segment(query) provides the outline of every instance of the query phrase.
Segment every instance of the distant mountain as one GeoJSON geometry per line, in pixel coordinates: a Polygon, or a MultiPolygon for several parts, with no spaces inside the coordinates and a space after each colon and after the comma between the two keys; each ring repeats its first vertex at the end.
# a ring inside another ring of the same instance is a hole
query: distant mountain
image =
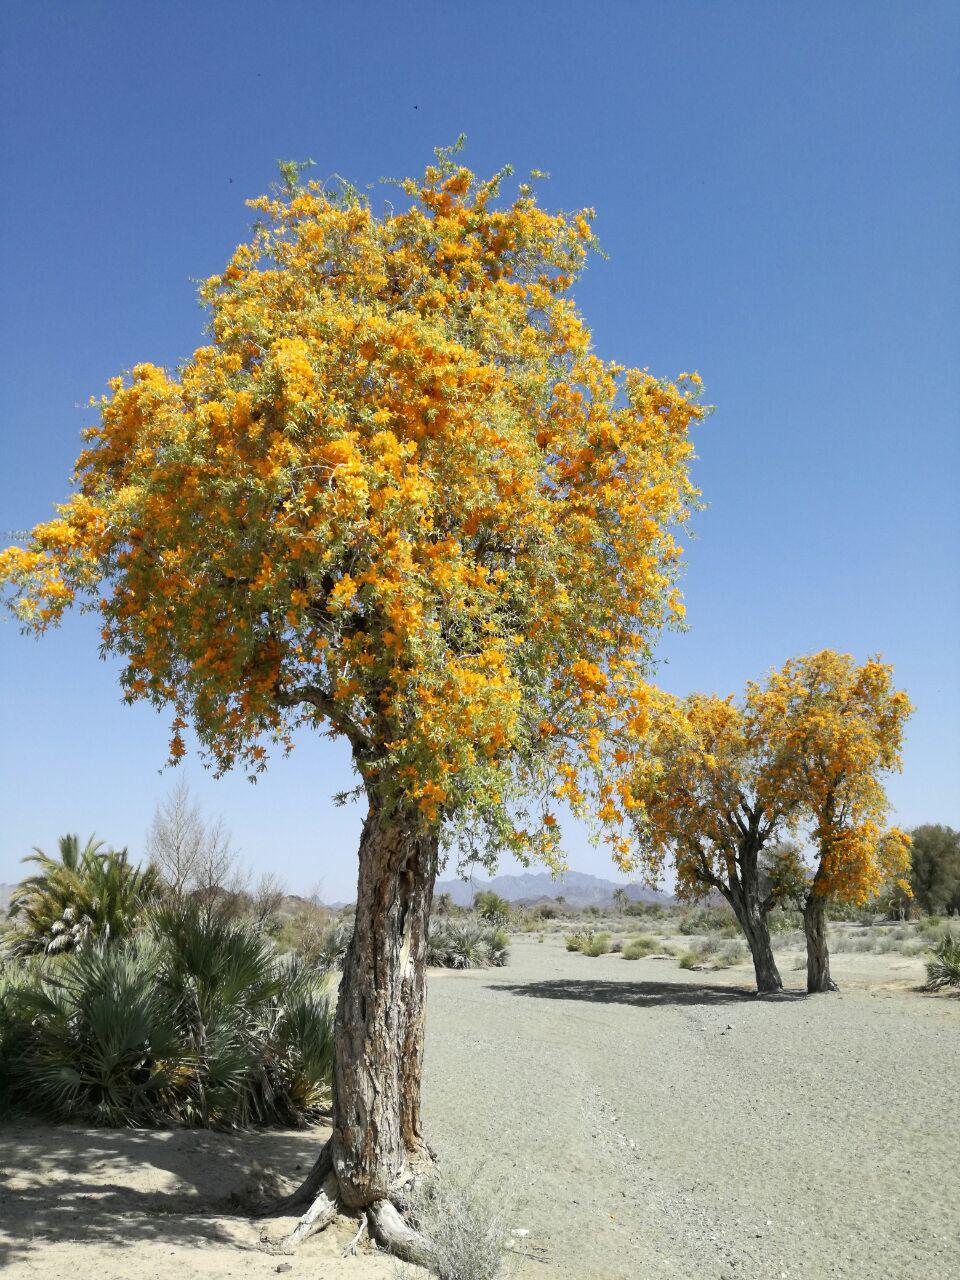
{"type": "Polygon", "coordinates": [[[669,896],[634,883],[623,884],[582,872],[570,871],[555,880],[548,872],[498,875],[489,880],[476,877],[467,880],[459,878],[442,880],[436,882],[435,897],[447,892],[456,906],[470,906],[477,891],[492,891],[511,902],[531,902],[563,896],[567,904],[574,907],[608,904],[613,901],[614,890],[621,887],[630,901],[670,901],[669,896]]]}

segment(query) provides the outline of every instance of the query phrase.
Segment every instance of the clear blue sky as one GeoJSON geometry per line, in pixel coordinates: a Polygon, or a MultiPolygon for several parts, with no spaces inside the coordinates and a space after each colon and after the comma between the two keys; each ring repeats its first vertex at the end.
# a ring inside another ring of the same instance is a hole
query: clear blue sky
{"type": "MultiPolygon", "coordinates": [[[[826,646],[888,658],[916,704],[903,775],[891,787],[900,822],[960,822],[960,428],[959,424],[960,8],[954,1],[689,2],[507,3],[175,3],[3,2],[0,79],[3,220],[0,529],[27,528],[65,494],[89,395],[139,359],[172,364],[199,345],[202,321],[191,281],[217,270],[248,225],[243,201],[273,182],[277,158],[308,158],[361,184],[421,169],[434,147],[466,132],[471,167],[551,171],[543,199],[563,207],[595,205],[608,261],[595,261],[577,293],[602,354],[668,374],[699,368],[717,412],[702,429],[696,477],[709,503],[689,549],[686,589],[691,630],[664,643],[662,679],[671,689],[731,691],[791,655],[826,646]]],[[[14,880],[27,850],[74,829],[140,850],[154,805],[175,778],[161,773],[168,727],[149,710],[121,706],[112,668],[97,660],[96,620],[77,618],[37,643],[0,624],[0,880],[14,880]]],[[[254,788],[240,777],[215,782],[191,759],[184,770],[209,811],[222,814],[253,866],[279,870],[295,889],[321,882],[329,898],[352,896],[359,811],[333,809],[328,797],[349,780],[342,748],[306,740],[254,788]]],[[[573,832],[568,847],[573,867],[604,873],[605,857],[573,832]]]]}

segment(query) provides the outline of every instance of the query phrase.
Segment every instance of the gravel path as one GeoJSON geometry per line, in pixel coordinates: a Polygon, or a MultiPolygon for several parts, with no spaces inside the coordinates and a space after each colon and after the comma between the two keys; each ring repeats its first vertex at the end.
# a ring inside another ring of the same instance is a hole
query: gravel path
{"type": "MultiPolygon", "coordinates": [[[[841,994],[809,998],[792,991],[777,999],[752,997],[746,969],[714,974],[683,972],[670,960],[625,961],[614,955],[594,959],[565,952],[558,939],[514,941],[509,968],[431,976],[425,1092],[426,1125],[444,1161],[513,1198],[515,1227],[528,1230],[529,1256],[522,1275],[583,1280],[833,1280],[946,1280],[960,1273],[960,1001],[923,996],[903,987],[856,987],[856,961],[841,994]]],[[[842,959],[833,966],[842,985],[845,976],[842,959]]]]}

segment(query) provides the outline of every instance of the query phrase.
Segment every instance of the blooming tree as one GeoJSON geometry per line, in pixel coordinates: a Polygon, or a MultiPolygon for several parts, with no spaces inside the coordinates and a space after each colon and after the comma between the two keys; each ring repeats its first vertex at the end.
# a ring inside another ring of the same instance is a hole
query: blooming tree
{"type": "Polygon", "coordinates": [[[542,210],[530,183],[505,197],[506,172],[478,181],[450,149],[379,212],[352,187],[306,182],[288,167],[285,188],[253,203],[259,219],[251,238],[200,291],[210,313],[209,340],[175,373],[146,363],[112,382],[76,467],[76,492],[29,541],[0,555],[0,579],[25,626],[41,632],[78,599],[101,614],[103,652],[119,657],[124,697],[172,709],[171,761],[184,755],[188,725],[214,768],[264,770],[270,753],[290,751],[299,730],[314,729],[346,741],[368,806],[360,843],[356,924],[338,1000],[333,1134],[305,1188],[314,1199],[299,1232],[322,1226],[339,1204],[368,1211],[375,1233],[409,1258],[425,1254],[390,1202],[402,1176],[428,1158],[420,1123],[426,931],[437,864],[447,846],[489,863],[499,849],[559,865],[559,816],[566,808],[595,818],[625,865],[633,795],[626,762],[647,721],[649,645],[660,628],[683,614],[676,585],[681,550],[674,535],[697,499],[688,474],[699,379],[684,374],[674,383],[599,358],[570,292],[594,239],[589,210],[570,215],[542,210]]]}
{"type": "Polygon", "coordinates": [[[907,695],[892,689],[892,669],[874,658],[858,668],[850,657],[826,650],[788,662],[761,683],[749,682],[741,702],[698,693],[681,700],[665,693],[650,694],[649,730],[633,759],[633,790],[641,848],[652,876],[658,874],[668,852],[673,854],[679,892],[693,897],[716,891],[730,903],[751,947],[759,991],[778,990],[782,985],[770,943],[767,915],[776,902],[794,901],[804,912],[808,951],[808,984],[810,991],[831,989],[825,933],[826,903],[862,903],[909,868],[909,838],[897,829],[882,830],[888,803],[881,777],[899,766],[903,728],[911,707],[907,695]]]}
{"type": "Polygon", "coordinates": [[[695,898],[718,892],[731,905],[751,950],[758,991],[779,991],[783,985],[772,951],[767,918],[777,899],[763,870],[764,854],[790,831],[799,819],[800,799],[790,774],[769,738],[764,690],[751,684],[739,706],[734,698],[695,694],[682,699],[660,692],[652,696],[649,730],[634,761],[634,794],[641,804],[637,811],[638,834],[650,876],[657,877],[668,854],[673,856],[679,895],[695,898]]]}
{"type": "Polygon", "coordinates": [[[859,667],[849,655],[826,650],[790,661],[770,676],[768,712],[771,736],[788,767],[794,786],[802,796],[809,837],[807,858],[801,849],[786,849],[772,870],[780,893],[794,898],[804,911],[809,992],[835,990],[830,974],[825,922],[829,903],[861,904],[893,881],[909,893],[910,837],[897,828],[883,829],[889,807],[884,784],[886,774],[900,769],[904,727],[912,708],[906,693],[894,689],[892,667],[873,657],[859,667]]]}

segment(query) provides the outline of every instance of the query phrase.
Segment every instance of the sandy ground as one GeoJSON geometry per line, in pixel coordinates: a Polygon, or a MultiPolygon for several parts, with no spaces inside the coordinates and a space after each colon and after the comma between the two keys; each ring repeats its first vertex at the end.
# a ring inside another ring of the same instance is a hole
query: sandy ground
{"type": "Polygon", "coordinates": [[[359,1280],[395,1280],[397,1268],[391,1260],[371,1249],[343,1258],[357,1225],[351,1220],[339,1218],[328,1231],[307,1242],[295,1256],[285,1255],[278,1243],[296,1219],[250,1220],[236,1204],[231,1193],[255,1194],[267,1170],[281,1170],[290,1177],[271,1189],[286,1190],[309,1169],[326,1132],[278,1131],[264,1134],[122,1131],[19,1125],[0,1128],[0,1271],[13,1280],[30,1277],[87,1280],[180,1280],[186,1277],[249,1278],[275,1275],[349,1277],[359,1280]]]}
{"type": "MultiPolygon", "coordinates": [[[[910,989],[922,976],[921,962],[896,955],[836,957],[832,970],[844,989],[837,996],[758,998],[748,991],[753,972],[745,967],[710,974],[680,971],[672,960],[625,961],[614,955],[594,959],[527,939],[515,941],[508,970],[437,976],[432,983],[425,1116],[441,1153],[453,1164],[460,1152],[485,1153],[491,1178],[515,1188],[518,1224],[528,1228],[534,1252],[523,1273],[575,1280],[802,1280],[943,1280],[960,1275],[960,1000],[925,996],[910,989]]],[[[785,983],[798,986],[805,977],[781,956],[785,983]]]]}
{"type": "MultiPolygon", "coordinates": [[[[511,1199],[509,1223],[530,1233],[522,1280],[831,1280],[945,1280],[960,1273],[960,1000],[924,996],[910,989],[923,972],[917,960],[867,954],[836,958],[833,968],[844,989],[838,996],[755,998],[745,968],[707,974],[681,971],[671,960],[628,961],[566,953],[559,939],[522,937],[505,970],[434,974],[431,979],[425,1097],[426,1122],[444,1165],[511,1199]]],[[[250,1221],[231,1200],[231,1192],[254,1185],[258,1167],[280,1170],[291,1182],[309,1167],[323,1132],[230,1135],[101,1131],[19,1125],[0,1128],[0,1263],[5,1276],[153,1280],[274,1275],[395,1280],[395,1264],[371,1250],[342,1260],[354,1224],[344,1219],[288,1259],[272,1243],[290,1223],[250,1221]]],[[[788,960],[782,967],[787,983],[801,982],[788,960]]]]}

